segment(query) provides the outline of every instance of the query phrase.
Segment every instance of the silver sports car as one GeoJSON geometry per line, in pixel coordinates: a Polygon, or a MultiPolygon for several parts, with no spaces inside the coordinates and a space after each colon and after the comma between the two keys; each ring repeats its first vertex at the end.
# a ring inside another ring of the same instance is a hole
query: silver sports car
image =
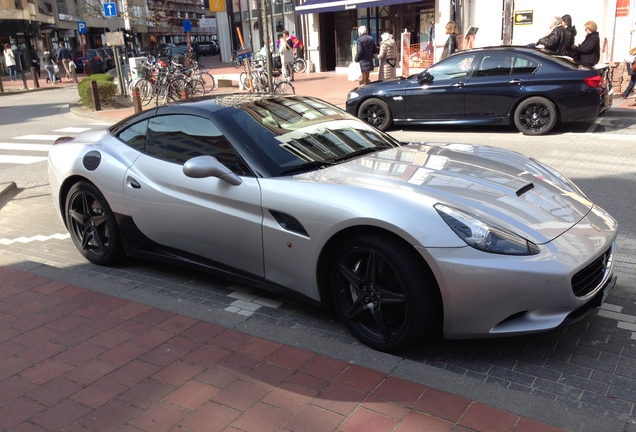
{"type": "Polygon", "coordinates": [[[612,217],[593,203],[568,179],[536,160],[502,149],[462,144],[401,143],[334,106],[312,97],[255,94],[234,94],[188,101],[145,111],[102,131],[59,139],[49,152],[49,175],[54,203],[78,250],[94,264],[111,265],[128,256],[144,257],[214,271],[244,283],[300,298],[316,305],[333,307],[355,337],[375,349],[389,351],[415,343],[440,330],[449,338],[493,337],[543,331],[574,321],[604,301],[615,284],[613,254],[618,225],[612,217]]]}

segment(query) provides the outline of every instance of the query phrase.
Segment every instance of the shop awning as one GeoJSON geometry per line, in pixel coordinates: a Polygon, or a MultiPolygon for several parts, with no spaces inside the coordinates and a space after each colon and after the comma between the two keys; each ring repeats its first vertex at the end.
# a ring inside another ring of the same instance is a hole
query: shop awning
{"type": "Polygon", "coordinates": [[[348,10],[398,4],[411,3],[418,1],[419,0],[306,0],[303,4],[296,6],[295,10],[296,14],[302,14],[328,12],[344,11],[348,10]]]}

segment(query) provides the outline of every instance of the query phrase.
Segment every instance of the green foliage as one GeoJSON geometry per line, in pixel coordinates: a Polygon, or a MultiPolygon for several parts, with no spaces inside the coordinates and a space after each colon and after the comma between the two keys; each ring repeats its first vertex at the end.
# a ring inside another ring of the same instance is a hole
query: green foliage
{"type": "Polygon", "coordinates": [[[92,96],[91,82],[95,81],[97,85],[97,91],[99,98],[100,104],[102,107],[107,106],[112,106],[117,93],[117,88],[114,82],[114,76],[109,74],[95,74],[83,80],[78,85],[78,91],[82,104],[87,107],[94,110],[95,109],[92,96]]]}

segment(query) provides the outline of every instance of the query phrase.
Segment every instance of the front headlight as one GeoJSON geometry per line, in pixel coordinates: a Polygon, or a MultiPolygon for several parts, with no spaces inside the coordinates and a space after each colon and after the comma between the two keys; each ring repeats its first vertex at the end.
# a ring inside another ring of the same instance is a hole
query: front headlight
{"type": "Polygon", "coordinates": [[[353,92],[348,93],[348,100],[354,99],[359,97],[359,94],[355,92],[351,91],[353,92]]]}
{"type": "Polygon", "coordinates": [[[501,228],[496,227],[480,219],[475,215],[438,203],[434,207],[442,218],[457,235],[470,246],[481,251],[498,254],[511,255],[534,255],[539,253],[539,248],[533,243],[518,235],[512,233],[501,228]]]}

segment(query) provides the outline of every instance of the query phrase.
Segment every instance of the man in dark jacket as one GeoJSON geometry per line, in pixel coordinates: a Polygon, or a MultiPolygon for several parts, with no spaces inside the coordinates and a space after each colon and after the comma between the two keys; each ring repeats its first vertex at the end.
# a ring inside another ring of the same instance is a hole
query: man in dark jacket
{"type": "Polygon", "coordinates": [[[363,25],[358,28],[358,34],[357,47],[355,61],[359,62],[362,73],[362,77],[358,84],[362,85],[370,83],[369,74],[373,71],[374,67],[373,61],[375,55],[379,54],[379,49],[373,37],[367,34],[367,27],[363,25]]]}
{"type": "Polygon", "coordinates": [[[58,50],[57,55],[57,60],[63,64],[66,73],[66,77],[67,81],[70,81],[71,77],[70,63],[72,60],[72,56],[69,50],[65,47],[64,42],[60,41],[58,50]]]}
{"type": "Polygon", "coordinates": [[[569,36],[566,32],[566,30],[562,25],[562,17],[554,17],[551,26],[551,32],[546,36],[540,39],[536,43],[537,47],[543,47],[545,50],[558,55],[565,55],[566,44],[569,42],[569,36]]]}

